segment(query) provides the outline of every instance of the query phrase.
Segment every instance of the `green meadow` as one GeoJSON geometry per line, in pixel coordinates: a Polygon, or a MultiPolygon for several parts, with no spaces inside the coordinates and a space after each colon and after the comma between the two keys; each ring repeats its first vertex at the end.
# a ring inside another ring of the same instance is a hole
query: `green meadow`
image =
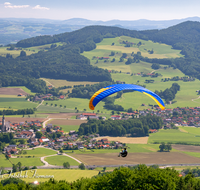
{"type": "Polygon", "coordinates": [[[72,130],[78,131],[79,127],[79,125],[60,125],[59,126],[63,128],[61,129],[65,132],[68,132],[72,130]]]}
{"type": "Polygon", "coordinates": [[[95,44],[97,45],[96,49],[88,52],[85,52],[82,54],[92,60],[92,63],[93,64],[97,61],[91,59],[94,57],[92,56],[101,57],[106,57],[115,58],[119,59],[122,53],[126,53],[131,54],[132,52],[136,53],[139,51],[141,52],[142,56],[152,58],[170,58],[181,57],[180,50],[175,50],[174,48],[173,50],[171,46],[165,44],[155,43],[151,41],[147,41],[135,38],[133,38],[125,36],[120,36],[122,37],[110,38],[106,38],[101,41],[102,42],[95,44]],[[132,42],[136,44],[131,47],[123,47],[126,45],[121,43],[124,41],[132,42]],[[154,53],[149,55],[148,50],[152,50],[153,48],[154,53]],[[115,52],[115,56],[110,56],[111,50],[115,52]],[[137,45],[138,41],[142,43],[142,45],[138,47],[137,45]],[[114,43],[114,45],[111,44],[114,43]]]}
{"type": "Polygon", "coordinates": [[[26,52],[26,55],[30,55],[35,52],[27,50],[24,49],[20,50],[7,50],[8,47],[0,47],[0,56],[6,57],[6,54],[11,54],[13,57],[14,58],[18,57],[20,54],[20,53],[22,50],[26,52]]]}
{"type": "Polygon", "coordinates": [[[12,98],[0,97],[0,108],[5,108],[16,109],[20,109],[33,108],[37,107],[38,104],[37,103],[29,102],[24,98],[20,98],[16,97],[17,98],[12,98]]]}
{"type": "Polygon", "coordinates": [[[180,129],[190,134],[192,134],[196,136],[199,136],[200,138],[200,128],[194,127],[184,127],[186,126],[182,127],[179,126],[180,129]]]}
{"type": "MultiPolygon", "coordinates": [[[[131,153],[140,153],[153,152],[157,152],[159,149],[159,144],[126,144],[128,152],[131,153]]],[[[72,154],[71,152],[72,151],[66,151],[66,153],[72,156],[73,156],[73,154],[95,154],[112,153],[118,153],[122,150],[120,149],[95,149],[89,150],[85,148],[86,149],[80,150],[74,150],[72,154]]]]}
{"type": "MultiPolygon", "coordinates": [[[[41,105],[38,109],[37,108],[38,112],[42,112],[44,113],[45,111],[49,113],[54,110],[55,110],[55,112],[59,110],[59,112],[75,112],[75,107],[80,111],[84,111],[85,108],[87,112],[88,111],[92,111],[89,108],[89,99],[74,98],[70,98],[70,99],[59,100],[53,101],[44,101],[42,107],[41,105]],[[45,106],[46,102],[50,105],[53,103],[53,106],[45,106]],[[55,104],[57,104],[57,107],[55,107],[55,104]],[[60,105],[62,105],[61,109],[60,106],[60,105]],[[63,107],[66,106],[66,108],[63,107]],[[67,108],[69,109],[66,109],[67,108]]],[[[103,112],[104,113],[108,113],[112,112],[103,108],[104,103],[102,102],[101,102],[96,106],[95,111],[99,110],[99,113],[103,112]]]]}
{"type": "Polygon", "coordinates": [[[0,154],[0,167],[12,167],[12,166],[11,162],[7,159],[6,158],[4,154],[0,154]]]}
{"type": "Polygon", "coordinates": [[[159,143],[163,142],[168,143],[168,142],[173,144],[174,143],[182,142],[195,144],[200,142],[200,136],[196,136],[195,134],[185,133],[187,132],[181,132],[180,130],[172,129],[168,129],[166,130],[162,129],[158,131],[160,132],[150,134],[148,141],[148,143],[152,143],[159,142],[159,143]]]}
{"type": "Polygon", "coordinates": [[[78,162],[67,156],[60,155],[56,156],[46,157],[45,160],[46,161],[50,164],[52,165],[63,166],[63,163],[66,162],[70,162],[68,163],[72,166],[78,166],[79,164],[78,162]]]}
{"type": "Polygon", "coordinates": [[[28,156],[41,157],[50,155],[57,154],[57,151],[51,150],[53,149],[41,148],[35,148],[31,150],[26,150],[27,153],[26,154],[16,155],[19,156],[24,156],[22,157],[28,156]]]}
{"type": "MultiPolygon", "coordinates": [[[[63,112],[67,113],[70,112],[74,112],[74,110],[68,108],[64,108],[64,105],[62,104],[57,104],[59,102],[57,101],[49,101],[54,104],[52,106],[50,105],[44,105],[44,103],[38,107],[36,113],[57,113],[61,112],[65,113],[63,112]],[[58,105],[56,107],[55,104],[56,104],[58,105]],[[59,106],[62,105],[62,107],[59,106]]],[[[45,101],[44,101],[45,103],[47,102],[45,101]]]]}
{"type": "Polygon", "coordinates": [[[40,158],[12,158],[8,159],[10,160],[12,164],[18,164],[16,163],[21,162],[22,164],[22,166],[40,166],[45,165],[41,162],[40,158]]]}

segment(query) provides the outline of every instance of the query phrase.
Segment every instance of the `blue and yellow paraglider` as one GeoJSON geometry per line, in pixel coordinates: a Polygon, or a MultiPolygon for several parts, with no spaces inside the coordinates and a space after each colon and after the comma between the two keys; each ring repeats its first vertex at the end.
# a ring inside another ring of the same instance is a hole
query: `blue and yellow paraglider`
{"type": "Polygon", "coordinates": [[[94,110],[95,106],[103,99],[110,95],[119,91],[125,90],[129,90],[138,91],[150,97],[158,104],[162,111],[163,110],[165,109],[165,105],[161,98],[158,95],[151,91],[143,87],[137,85],[129,84],[115,84],[113,85],[107,86],[97,91],[91,98],[89,104],[89,108],[92,110],[94,110]]]}

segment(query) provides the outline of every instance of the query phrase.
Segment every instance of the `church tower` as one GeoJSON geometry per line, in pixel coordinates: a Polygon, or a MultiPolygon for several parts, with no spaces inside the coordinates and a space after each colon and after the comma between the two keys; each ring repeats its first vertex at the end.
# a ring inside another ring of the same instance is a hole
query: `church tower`
{"type": "Polygon", "coordinates": [[[10,132],[10,126],[9,122],[7,122],[6,123],[5,118],[3,113],[2,121],[2,125],[1,132],[10,132]]]}

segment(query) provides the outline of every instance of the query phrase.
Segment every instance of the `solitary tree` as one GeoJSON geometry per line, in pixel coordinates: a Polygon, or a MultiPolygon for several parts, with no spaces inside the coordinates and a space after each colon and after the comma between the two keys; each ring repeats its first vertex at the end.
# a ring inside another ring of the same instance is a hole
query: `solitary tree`
{"type": "Polygon", "coordinates": [[[79,167],[81,170],[85,170],[85,166],[82,162],[79,166],[79,167]]]}
{"type": "Polygon", "coordinates": [[[25,57],[26,56],[26,52],[22,50],[20,53],[20,57],[25,57]]]}
{"type": "Polygon", "coordinates": [[[160,152],[163,152],[165,148],[165,143],[163,141],[159,147],[160,148],[160,152]]]}
{"type": "Polygon", "coordinates": [[[63,167],[69,169],[70,167],[70,166],[69,162],[64,162],[63,165],[63,167]]]}

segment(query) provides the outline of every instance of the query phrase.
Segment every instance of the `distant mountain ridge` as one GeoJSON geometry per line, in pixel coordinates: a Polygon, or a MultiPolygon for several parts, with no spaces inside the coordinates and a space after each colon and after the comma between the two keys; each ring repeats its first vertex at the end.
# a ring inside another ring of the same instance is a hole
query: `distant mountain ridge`
{"type": "Polygon", "coordinates": [[[120,20],[100,21],[96,21],[80,18],[74,18],[66,20],[55,20],[47,19],[25,18],[0,18],[0,45],[5,45],[18,42],[20,40],[32,37],[43,35],[53,35],[67,32],[71,32],[82,28],[86,26],[96,25],[109,26],[114,26],[126,29],[135,30],[139,31],[156,29],[158,30],[167,28],[181,23],[187,21],[196,21],[200,22],[200,17],[189,17],[189,18],[169,20],[158,21],[150,20],[143,19],[130,21],[126,20],[120,20]]]}
{"type": "Polygon", "coordinates": [[[92,25],[96,25],[115,26],[121,26],[122,28],[138,30],[157,29],[162,29],[167,28],[171,26],[176,25],[183,22],[188,21],[196,21],[200,22],[200,17],[189,17],[187,18],[182,19],[164,20],[159,20],[161,21],[143,19],[128,21],[130,20],[119,20],[101,21],[94,21],[86,19],[78,18],[74,18],[62,21],[63,24],[74,25],[82,25],[87,26],[92,25]]]}

